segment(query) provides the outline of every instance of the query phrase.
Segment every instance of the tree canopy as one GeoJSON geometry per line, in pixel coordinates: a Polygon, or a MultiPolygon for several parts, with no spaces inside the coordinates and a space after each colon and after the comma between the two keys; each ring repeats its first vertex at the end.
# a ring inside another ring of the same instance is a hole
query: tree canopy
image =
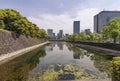
{"type": "Polygon", "coordinates": [[[80,33],[72,35],[69,35],[69,36],[65,38],[65,40],[70,41],[92,41],[90,42],[100,41],[102,38],[103,37],[99,34],[90,32],[87,34],[83,33],[85,32],[80,32],[80,33]]]}
{"type": "Polygon", "coordinates": [[[11,9],[0,9],[0,29],[3,29],[15,32],[19,34],[22,34],[33,37],[38,37],[43,38],[47,37],[47,35],[45,31],[46,30],[40,29],[39,28],[39,27],[31,22],[25,17],[23,17],[20,13],[15,10],[11,9]]]}
{"type": "Polygon", "coordinates": [[[114,43],[116,43],[116,38],[117,40],[120,36],[120,18],[113,18],[115,19],[111,19],[108,24],[109,25],[104,26],[102,30],[102,35],[103,33],[104,38],[110,38],[114,39],[114,43]]]}

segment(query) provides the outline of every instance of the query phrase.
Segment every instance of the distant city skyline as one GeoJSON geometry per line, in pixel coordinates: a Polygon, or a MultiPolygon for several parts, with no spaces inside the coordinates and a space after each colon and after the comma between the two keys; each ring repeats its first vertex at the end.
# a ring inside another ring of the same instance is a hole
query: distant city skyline
{"type": "Polygon", "coordinates": [[[56,33],[55,34],[53,29],[52,29],[47,29],[47,33],[50,38],[53,39],[60,39],[64,37],[64,36],[68,36],[69,34],[63,32],[63,30],[58,30],[60,31],[56,33]]]}
{"type": "Polygon", "coordinates": [[[81,20],[81,30],[90,29],[93,31],[93,21],[94,15],[98,14],[100,11],[107,10],[115,10],[120,11],[120,5],[119,7],[120,1],[118,0],[119,1],[109,0],[56,0],[52,1],[48,0],[41,0],[37,1],[33,0],[25,1],[27,0],[0,0],[0,8],[2,9],[6,8],[10,8],[14,9],[18,11],[23,15],[29,19],[32,22],[36,24],[41,28],[46,29],[44,30],[50,29],[52,28],[56,34],[60,29],[64,30],[65,33],[69,33],[71,34],[74,32],[72,31],[73,25],[73,21],[79,20],[80,22],[81,20]],[[108,5],[109,4],[111,5],[108,5]]]}

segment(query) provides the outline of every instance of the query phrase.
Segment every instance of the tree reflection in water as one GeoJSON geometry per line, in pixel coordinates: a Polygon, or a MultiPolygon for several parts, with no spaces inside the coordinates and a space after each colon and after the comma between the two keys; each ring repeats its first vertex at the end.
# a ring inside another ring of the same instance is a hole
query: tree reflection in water
{"type": "Polygon", "coordinates": [[[114,56],[110,55],[109,56],[101,53],[102,54],[95,53],[97,54],[95,54],[91,56],[91,60],[94,60],[94,66],[100,70],[102,72],[103,72],[107,73],[109,78],[111,77],[111,72],[110,68],[112,63],[111,60],[112,60],[114,56]]]}
{"type": "Polygon", "coordinates": [[[99,69],[99,71],[106,73],[107,73],[108,78],[111,78],[111,72],[110,68],[111,66],[111,62],[113,58],[114,57],[116,56],[106,54],[104,53],[99,53],[94,50],[89,50],[87,51],[85,50],[75,46],[74,44],[70,44],[68,43],[67,45],[69,50],[75,51],[74,52],[73,56],[74,55],[76,55],[76,58],[84,58],[84,56],[85,56],[89,57],[90,55],[90,59],[94,61],[94,66],[99,69]]]}
{"type": "Polygon", "coordinates": [[[47,81],[62,80],[74,80],[78,79],[83,80],[92,79],[99,78],[97,76],[92,74],[88,74],[83,68],[78,65],[66,64],[64,65],[58,64],[54,65],[49,66],[47,69],[43,70],[45,71],[40,70],[40,72],[36,73],[36,77],[29,79],[29,81],[47,81]]]}
{"type": "Polygon", "coordinates": [[[36,49],[25,54],[19,57],[14,59],[15,60],[11,60],[11,61],[1,65],[0,68],[0,81],[26,81],[28,78],[29,71],[33,69],[35,66],[36,68],[36,66],[39,62],[39,58],[42,57],[44,57],[46,54],[45,50],[43,48],[39,48],[37,49],[36,49]]]}
{"type": "Polygon", "coordinates": [[[73,58],[76,59],[83,59],[84,57],[88,57],[92,60],[95,67],[99,69],[98,70],[101,72],[97,74],[96,74],[92,72],[89,71],[91,70],[87,70],[82,67],[78,64],[60,64],[50,65],[50,66],[43,70],[44,69],[39,69],[39,72],[37,73],[32,73],[37,75],[35,75],[35,76],[29,79],[29,81],[47,81],[62,80],[84,80],[88,79],[86,80],[93,79],[103,79],[110,78],[111,76],[111,72],[109,68],[110,68],[112,58],[114,57],[110,55],[106,55],[104,54],[91,51],[88,51],[81,48],[77,47],[72,44],[65,44],[67,45],[69,50],[73,51],[73,58]]]}
{"type": "Polygon", "coordinates": [[[80,59],[84,58],[84,56],[90,57],[89,56],[91,55],[88,51],[81,48],[77,47],[73,44],[68,43],[66,44],[69,50],[72,51],[73,51],[73,58],[76,59],[80,59]]]}

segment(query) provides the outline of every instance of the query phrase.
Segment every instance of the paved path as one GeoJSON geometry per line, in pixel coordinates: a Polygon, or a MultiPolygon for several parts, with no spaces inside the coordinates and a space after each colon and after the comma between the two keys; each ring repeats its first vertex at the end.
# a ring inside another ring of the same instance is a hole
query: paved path
{"type": "Polygon", "coordinates": [[[1,54],[0,57],[0,65],[6,62],[15,58],[28,52],[39,47],[49,43],[49,41],[36,45],[30,47],[24,48],[20,50],[10,53],[6,54],[1,54]]]}

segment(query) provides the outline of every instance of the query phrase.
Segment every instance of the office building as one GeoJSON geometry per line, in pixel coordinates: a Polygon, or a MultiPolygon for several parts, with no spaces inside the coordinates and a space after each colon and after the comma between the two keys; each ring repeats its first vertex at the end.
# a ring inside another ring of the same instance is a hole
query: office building
{"type": "Polygon", "coordinates": [[[56,39],[56,36],[54,32],[53,35],[53,39],[56,39]]]}
{"type": "Polygon", "coordinates": [[[85,34],[87,34],[91,32],[90,29],[85,29],[85,34]]]}
{"type": "Polygon", "coordinates": [[[59,37],[62,38],[63,38],[63,30],[59,30],[59,37]]]}
{"type": "Polygon", "coordinates": [[[57,37],[55,38],[60,39],[59,33],[57,33],[57,37]]]}
{"type": "Polygon", "coordinates": [[[80,32],[80,21],[74,21],[73,26],[73,34],[76,34],[80,32]]]}
{"type": "Polygon", "coordinates": [[[55,38],[59,39],[63,38],[64,34],[63,36],[63,30],[59,30],[59,33],[57,33],[57,37],[55,38]]]}
{"type": "Polygon", "coordinates": [[[120,19],[120,11],[101,11],[101,12],[94,16],[94,32],[96,33],[100,33],[102,29],[102,27],[108,24],[109,20],[114,18],[119,17],[120,19]]]}
{"type": "Polygon", "coordinates": [[[66,32],[65,37],[69,36],[68,32],[67,34],[66,32]]]}
{"type": "Polygon", "coordinates": [[[47,31],[48,37],[49,35],[52,39],[53,37],[53,29],[48,29],[47,31]]]}

